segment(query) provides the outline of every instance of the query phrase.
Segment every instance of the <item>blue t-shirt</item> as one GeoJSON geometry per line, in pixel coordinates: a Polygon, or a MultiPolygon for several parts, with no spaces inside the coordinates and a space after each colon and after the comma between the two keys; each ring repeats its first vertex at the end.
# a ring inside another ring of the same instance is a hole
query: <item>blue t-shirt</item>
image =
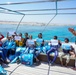
{"type": "Polygon", "coordinates": [[[62,47],[64,53],[69,53],[69,52],[71,49],[71,44],[69,43],[64,43],[63,42],[62,47]]]}
{"type": "Polygon", "coordinates": [[[8,40],[3,44],[3,48],[4,47],[7,49],[14,49],[16,47],[16,43],[13,41],[8,41],[8,40]]]}
{"type": "Polygon", "coordinates": [[[38,38],[36,39],[37,45],[37,46],[41,46],[41,45],[43,41],[43,39],[42,38],[38,38]]]}
{"type": "Polygon", "coordinates": [[[69,50],[71,50],[71,44],[67,43],[63,43],[65,44],[62,44],[62,49],[69,50]]]}

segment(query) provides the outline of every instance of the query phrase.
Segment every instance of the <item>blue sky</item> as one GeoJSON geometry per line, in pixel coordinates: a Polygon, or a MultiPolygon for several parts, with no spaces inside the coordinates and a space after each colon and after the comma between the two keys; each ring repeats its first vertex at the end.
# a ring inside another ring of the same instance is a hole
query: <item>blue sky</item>
{"type": "MultiPolygon", "coordinates": [[[[42,9],[55,9],[56,8],[55,3],[56,2],[45,2],[47,3],[43,3],[31,4],[25,4],[21,5],[23,4],[17,5],[0,5],[0,7],[2,7],[14,10],[27,10],[42,9]]],[[[57,15],[53,20],[51,23],[54,23],[57,24],[55,23],[60,24],[75,24],[76,26],[76,14],[75,15],[71,14],[73,15],[57,15]]],[[[25,15],[24,19],[23,20],[23,21],[28,22],[35,22],[48,23],[49,21],[54,15],[25,15]]],[[[76,8],[76,0],[65,0],[67,1],[58,2],[58,8],[76,8]]],[[[6,20],[10,21],[8,20],[13,21],[20,21],[20,20],[22,16],[20,15],[16,15],[6,14],[0,13],[0,18],[1,16],[0,20],[6,20]]],[[[36,1],[40,1],[38,0],[0,0],[0,4],[5,3],[7,3],[12,2],[10,3],[15,2],[25,2],[36,1]]],[[[54,13],[57,11],[35,11],[33,12],[23,12],[21,13],[30,14],[45,13],[54,13]]],[[[65,10],[59,11],[58,9],[58,13],[76,13],[76,11],[76,10],[65,10]]],[[[44,0],[47,1],[49,0],[44,0]]],[[[0,11],[2,11],[1,9],[0,11]]]]}

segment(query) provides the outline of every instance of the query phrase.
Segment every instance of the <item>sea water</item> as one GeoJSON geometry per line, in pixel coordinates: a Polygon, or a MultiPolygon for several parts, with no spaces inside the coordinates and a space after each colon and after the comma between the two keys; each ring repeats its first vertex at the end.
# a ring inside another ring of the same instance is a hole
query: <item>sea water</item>
{"type": "Polygon", "coordinates": [[[38,33],[42,33],[43,35],[43,39],[45,40],[49,40],[53,38],[53,36],[56,36],[54,35],[58,36],[58,39],[62,41],[64,41],[64,38],[69,38],[71,42],[75,42],[75,36],[70,32],[69,32],[68,28],[71,27],[75,29],[76,31],[76,25],[63,25],[65,26],[61,25],[54,25],[56,26],[52,25],[45,26],[35,25],[19,25],[18,29],[17,26],[18,25],[11,25],[3,24],[1,25],[0,23],[0,31],[5,37],[7,33],[7,32],[14,31],[17,29],[17,33],[22,33],[24,38],[24,33],[26,33],[27,31],[28,34],[33,36],[33,38],[37,38],[38,34],[38,33]]]}

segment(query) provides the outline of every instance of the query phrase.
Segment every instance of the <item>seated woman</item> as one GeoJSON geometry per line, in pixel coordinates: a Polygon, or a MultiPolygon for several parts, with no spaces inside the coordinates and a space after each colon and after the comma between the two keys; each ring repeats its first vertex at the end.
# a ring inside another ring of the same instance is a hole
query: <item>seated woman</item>
{"type": "Polygon", "coordinates": [[[16,35],[15,38],[16,46],[19,47],[23,47],[24,45],[24,38],[22,37],[22,33],[19,33],[19,35],[16,35]],[[17,38],[18,38],[18,39],[17,40],[17,38]]]}
{"type": "Polygon", "coordinates": [[[4,37],[0,32],[0,64],[4,64],[2,63],[8,64],[9,63],[6,58],[5,49],[2,48],[3,43],[2,40],[4,37]]]}
{"type": "Polygon", "coordinates": [[[21,36],[21,41],[19,41],[19,47],[23,47],[24,45],[24,38],[22,37],[22,33],[19,33],[20,38],[21,36]]]}
{"type": "Polygon", "coordinates": [[[33,48],[35,47],[35,42],[32,38],[32,34],[31,36],[30,34],[29,39],[27,39],[26,43],[26,47],[33,48]]]}
{"type": "Polygon", "coordinates": [[[63,67],[63,63],[62,60],[63,56],[66,56],[67,55],[66,59],[66,63],[65,66],[67,67],[68,64],[70,60],[70,55],[75,56],[74,49],[70,43],[69,44],[69,39],[67,38],[65,38],[65,41],[62,45],[63,52],[60,57],[61,64],[63,67]]]}
{"type": "Polygon", "coordinates": [[[50,50],[47,51],[48,62],[50,65],[50,61],[51,61],[51,63],[52,65],[55,61],[58,55],[58,49],[61,45],[60,41],[57,39],[57,36],[54,36],[54,39],[51,39],[50,44],[51,47],[50,50]],[[50,54],[50,53],[54,52],[55,54],[55,55],[53,59],[53,60],[50,60],[50,54]]]}
{"type": "Polygon", "coordinates": [[[13,56],[15,54],[16,44],[13,37],[8,37],[8,40],[4,43],[2,47],[3,47],[4,50],[5,48],[5,52],[7,56],[8,57],[10,57],[8,56],[12,54],[13,56]]]}
{"type": "Polygon", "coordinates": [[[34,39],[32,39],[32,34],[31,36],[30,34],[29,39],[27,39],[26,43],[26,47],[27,47],[29,51],[27,52],[32,53],[33,53],[37,63],[39,63],[39,59],[37,58],[35,49],[36,45],[36,43],[34,39]]]}

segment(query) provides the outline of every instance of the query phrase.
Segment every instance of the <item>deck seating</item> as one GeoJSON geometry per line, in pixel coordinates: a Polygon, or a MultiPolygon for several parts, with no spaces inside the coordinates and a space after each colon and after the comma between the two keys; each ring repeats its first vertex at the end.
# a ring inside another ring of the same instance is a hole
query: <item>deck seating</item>
{"type": "MultiPolygon", "coordinates": [[[[41,61],[47,62],[48,60],[47,59],[47,55],[44,53],[40,53],[39,57],[38,57],[40,60],[41,61]]],[[[70,61],[68,65],[69,66],[75,66],[75,57],[72,57],[71,56],[70,61]]],[[[56,64],[60,64],[60,56],[62,52],[61,48],[60,50],[59,48],[59,53],[57,58],[55,62],[56,64]]],[[[64,56],[63,59],[63,63],[65,63],[66,59],[64,59],[68,56],[64,56]]],[[[50,57],[53,58],[54,57],[54,53],[50,54],[50,57]]]]}

